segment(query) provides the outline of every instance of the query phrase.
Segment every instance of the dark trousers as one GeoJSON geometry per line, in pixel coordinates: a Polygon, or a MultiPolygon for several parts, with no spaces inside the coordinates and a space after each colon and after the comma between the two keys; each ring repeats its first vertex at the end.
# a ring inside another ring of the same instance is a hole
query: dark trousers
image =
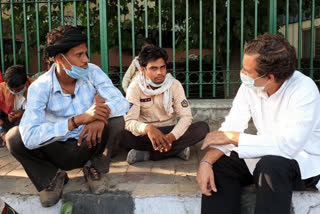
{"type": "Polygon", "coordinates": [[[18,126],[10,129],[6,136],[8,148],[11,153],[23,166],[28,176],[39,192],[47,187],[50,182],[57,173],[58,169],[69,170],[83,167],[90,159],[93,166],[99,171],[105,173],[109,171],[110,157],[111,151],[113,146],[118,144],[119,136],[124,129],[124,122],[123,117],[117,117],[115,118],[110,118],[103,131],[101,143],[96,146],[89,149],[84,141],[80,147],[78,147],[76,139],[69,139],[66,141],[58,141],[39,148],[38,149],[30,150],[25,147],[22,141],[18,126]],[[102,159],[104,162],[100,163],[102,159]]]}
{"type": "MultiPolygon", "coordinates": [[[[177,140],[173,142],[171,150],[167,152],[163,152],[155,151],[150,140],[147,135],[141,136],[136,136],[131,133],[132,132],[126,131],[123,132],[123,137],[120,144],[123,148],[140,150],[143,151],[150,151],[150,159],[155,161],[163,159],[174,156],[180,152],[184,149],[195,144],[200,141],[206,136],[209,131],[209,128],[206,122],[197,122],[190,125],[186,132],[177,140]]],[[[167,134],[171,132],[174,126],[169,126],[165,127],[157,127],[163,134],[167,134]]]]}
{"type": "Polygon", "coordinates": [[[255,214],[289,214],[292,195],[292,191],[297,189],[302,190],[306,188],[315,188],[315,186],[319,180],[320,176],[313,177],[305,180],[301,180],[300,170],[298,164],[295,160],[288,159],[278,156],[264,156],[257,164],[252,177],[243,159],[239,159],[237,152],[232,152],[230,157],[226,156],[221,157],[213,166],[215,182],[217,189],[216,193],[212,192],[211,196],[202,195],[201,214],[237,214],[241,213],[241,187],[251,184],[255,184],[256,190],[256,201],[255,214]]]}

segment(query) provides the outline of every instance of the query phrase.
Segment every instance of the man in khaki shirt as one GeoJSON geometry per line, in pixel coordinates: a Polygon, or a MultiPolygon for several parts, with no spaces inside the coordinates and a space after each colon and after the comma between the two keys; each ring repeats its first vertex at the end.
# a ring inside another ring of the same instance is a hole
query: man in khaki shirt
{"type": "Polygon", "coordinates": [[[130,150],[127,157],[127,161],[131,164],[136,162],[148,160],[158,160],[173,156],[177,156],[187,161],[190,156],[190,146],[195,144],[204,138],[209,131],[208,125],[204,122],[197,122],[192,124],[192,116],[190,107],[185,95],[184,90],[180,82],[169,74],[167,74],[166,65],[168,57],[164,49],[153,46],[148,46],[142,50],[139,56],[139,63],[141,66],[139,75],[129,87],[127,91],[127,100],[131,103],[131,107],[125,118],[126,125],[122,141],[122,146],[130,150]]]}

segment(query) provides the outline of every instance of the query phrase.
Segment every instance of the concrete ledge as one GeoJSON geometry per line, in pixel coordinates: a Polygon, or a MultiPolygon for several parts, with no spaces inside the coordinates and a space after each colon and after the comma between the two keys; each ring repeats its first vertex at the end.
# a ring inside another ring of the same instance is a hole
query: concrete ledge
{"type": "Polygon", "coordinates": [[[232,105],[232,99],[206,99],[200,100],[193,99],[189,100],[191,108],[192,108],[192,112],[194,119],[208,122],[209,123],[220,122],[224,120],[224,118],[229,112],[232,105]]]}
{"type": "Polygon", "coordinates": [[[40,203],[38,195],[31,195],[11,194],[2,194],[1,193],[0,198],[8,204],[13,208],[20,214],[34,214],[38,213],[45,214],[55,214],[60,213],[60,211],[62,204],[62,200],[59,201],[55,206],[48,208],[43,208],[40,203]]]}
{"type": "MultiPolygon", "coordinates": [[[[97,196],[89,193],[77,192],[71,192],[64,194],[63,199],[58,202],[55,206],[48,208],[42,208],[37,195],[28,195],[6,194],[0,195],[1,199],[5,201],[17,211],[24,214],[32,214],[36,213],[49,214],[54,214],[59,213],[63,202],[68,201],[73,202],[73,213],[80,214],[102,214],[115,213],[138,214],[170,214],[183,213],[196,214],[201,212],[201,195],[199,191],[193,196],[170,195],[172,194],[159,195],[155,192],[153,196],[143,197],[135,196],[128,192],[118,191],[110,192],[97,196]]],[[[294,192],[293,195],[291,213],[294,214],[320,214],[320,194],[317,192],[294,192]]],[[[242,207],[241,209],[243,214],[253,214],[254,210],[255,196],[254,192],[250,190],[246,190],[242,196],[242,207]]],[[[156,185],[153,187],[156,188],[160,186],[156,185]]]]}

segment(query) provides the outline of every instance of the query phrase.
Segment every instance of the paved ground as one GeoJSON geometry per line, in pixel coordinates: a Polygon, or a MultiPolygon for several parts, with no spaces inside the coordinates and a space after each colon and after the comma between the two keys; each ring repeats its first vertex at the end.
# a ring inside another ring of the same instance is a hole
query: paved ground
{"type": "MultiPolygon", "coordinates": [[[[172,158],[160,161],[150,161],[128,165],[126,161],[126,152],[122,152],[111,162],[110,171],[107,175],[109,185],[108,192],[102,195],[96,196],[90,193],[87,184],[84,179],[82,169],[77,169],[68,172],[70,180],[64,189],[63,199],[74,203],[75,213],[159,213],[159,209],[164,213],[168,214],[175,213],[199,213],[201,193],[195,180],[199,161],[202,157],[204,152],[200,150],[201,142],[196,145],[191,148],[191,156],[188,161],[184,161],[178,158],[172,158]],[[150,206],[155,203],[158,206],[150,206]]],[[[5,148],[0,148],[0,196],[18,211],[25,213],[34,213],[34,209],[40,210],[44,213],[57,213],[61,206],[61,201],[55,206],[49,209],[43,209],[40,205],[37,191],[27,176],[23,168],[10,154],[5,148]]],[[[220,125],[217,123],[210,126],[213,130],[220,125]]]]}
{"type": "MultiPolygon", "coordinates": [[[[163,195],[186,195],[188,196],[201,195],[195,179],[199,162],[204,154],[200,149],[202,142],[200,142],[191,148],[191,156],[189,160],[185,161],[178,158],[171,158],[160,161],[150,161],[142,162],[130,165],[125,161],[127,152],[123,151],[113,159],[110,167],[110,171],[107,176],[110,191],[125,191],[130,193],[134,196],[145,197],[154,195],[158,196],[163,195]]],[[[36,190],[27,176],[23,168],[7,150],[6,148],[0,148],[0,194],[8,193],[17,194],[37,194],[36,190]]],[[[64,193],[78,191],[89,192],[88,187],[83,177],[83,173],[81,169],[77,169],[67,172],[70,179],[69,183],[65,186],[64,193]]],[[[220,122],[210,123],[210,129],[215,130],[220,127],[220,122]]],[[[254,132],[254,128],[250,125],[249,132],[254,132]]]]}
{"type": "MultiPolygon", "coordinates": [[[[121,152],[111,163],[110,171],[107,175],[107,179],[109,180],[109,191],[115,191],[119,190],[123,191],[130,192],[134,195],[145,196],[152,195],[171,194],[176,195],[193,194],[197,194],[198,190],[195,178],[200,157],[203,153],[200,149],[201,142],[192,147],[190,160],[184,161],[178,158],[172,158],[160,161],[150,161],[138,163],[130,165],[125,161],[126,155],[125,151],[121,152]],[[157,190],[153,189],[156,183],[157,190]]],[[[0,194],[7,193],[32,194],[36,194],[36,190],[27,176],[23,168],[5,148],[0,148],[0,194]]],[[[71,178],[69,182],[65,187],[64,193],[75,191],[88,191],[87,185],[83,177],[83,173],[81,169],[76,169],[68,172],[69,177],[71,178]]]]}

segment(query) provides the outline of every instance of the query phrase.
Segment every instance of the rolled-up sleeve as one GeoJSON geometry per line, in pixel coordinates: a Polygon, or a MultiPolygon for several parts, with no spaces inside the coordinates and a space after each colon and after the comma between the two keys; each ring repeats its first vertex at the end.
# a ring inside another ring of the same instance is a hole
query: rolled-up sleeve
{"type": "MultiPolygon", "coordinates": [[[[247,101],[246,93],[246,89],[244,85],[241,85],[233,101],[231,110],[230,111],[224,122],[221,124],[220,131],[234,131],[242,133],[246,129],[248,128],[248,123],[251,117],[251,114],[248,102],[247,101]]],[[[234,145],[230,144],[226,145],[224,145],[210,146],[210,147],[219,149],[227,155],[229,155],[232,150],[237,150],[237,149],[234,145]]]]}

